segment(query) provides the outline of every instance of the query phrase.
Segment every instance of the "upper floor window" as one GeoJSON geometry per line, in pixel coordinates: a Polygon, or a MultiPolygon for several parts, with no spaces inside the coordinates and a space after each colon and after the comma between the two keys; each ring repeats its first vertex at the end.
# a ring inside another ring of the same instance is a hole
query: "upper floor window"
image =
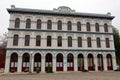
{"type": "Polygon", "coordinates": [[[88,21],[86,24],[87,31],[91,31],[90,27],[90,23],[88,21]]]}
{"type": "Polygon", "coordinates": [[[27,19],[26,22],[26,28],[31,28],[31,19],[27,19]]]}
{"type": "Polygon", "coordinates": [[[39,18],[37,21],[37,29],[41,29],[41,20],[39,18]]]}
{"type": "Polygon", "coordinates": [[[77,22],[77,31],[81,31],[81,23],[79,22],[77,22]]]}
{"type": "Polygon", "coordinates": [[[72,37],[68,37],[68,47],[72,47],[72,37]]]}
{"type": "Polygon", "coordinates": [[[18,35],[14,35],[13,40],[13,44],[14,46],[18,46],[18,35]]]}
{"type": "Polygon", "coordinates": [[[105,40],[106,44],[106,48],[109,48],[110,46],[109,38],[106,38],[105,40]]]}
{"type": "Polygon", "coordinates": [[[49,20],[47,22],[47,29],[52,29],[52,22],[53,21],[49,20]]]}
{"type": "Polygon", "coordinates": [[[58,26],[58,30],[62,30],[62,21],[59,20],[57,24],[58,26]]]}
{"type": "Polygon", "coordinates": [[[47,46],[51,46],[51,36],[47,36],[47,46]]]}
{"type": "Polygon", "coordinates": [[[101,47],[101,43],[100,38],[96,38],[96,43],[98,48],[101,47]]]}
{"type": "Polygon", "coordinates": [[[67,25],[67,29],[70,30],[72,30],[72,25],[71,21],[68,21],[67,25]]]}
{"type": "Polygon", "coordinates": [[[20,26],[20,20],[21,19],[17,18],[15,20],[15,28],[19,28],[20,26]]]}
{"type": "Polygon", "coordinates": [[[105,22],[104,27],[104,32],[108,32],[108,26],[105,22]]]}
{"type": "Polygon", "coordinates": [[[87,39],[87,43],[88,47],[92,47],[91,38],[92,37],[88,37],[87,39]]]}
{"type": "Polygon", "coordinates": [[[82,47],[82,38],[80,37],[78,37],[78,47],[82,47]]]}
{"type": "Polygon", "coordinates": [[[58,36],[57,40],[58,42],[57,43],[58,47],[61,47],[62,45],[62,37],[60,36],[58,36]]]}
{"type": "Polygon", "coordinates": [[[41,44],[41,36],[37,35],[39,36],[36,36],[36,46],[40,46],[41,44]]]}
{"type": "Polygon", "coordinates": [[[97,22],[95,25],[96,32],[99,32],[99,24],[97,22]]]}
{"type": "Polygon", "coordinates": [[[25,46],[29,46],[30,42],[30,35],[25,35],[25,46]]]}

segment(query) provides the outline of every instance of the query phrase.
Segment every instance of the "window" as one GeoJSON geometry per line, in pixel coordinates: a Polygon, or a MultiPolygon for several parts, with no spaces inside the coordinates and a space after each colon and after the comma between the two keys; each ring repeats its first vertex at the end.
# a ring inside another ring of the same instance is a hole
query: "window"
{"type": "Polygon", "coordinates": [[[109,38],[106,38],[105,40],[106,44],[106,48],[109,48],[110,46],[109,38]]]}
{"type": "Polygon", "coordinates": [[[101,43],[100,38],[96,38],[96,43],[98,48],[101,47],[101,43]]]}
{"type": "Polygon", "coordinates": [[[26,21],[26,28],[30,28],[31,26],[31,21],[32,20],[28,19],[26,21]]]}
{"type": "Polygon", "coordinates": [[[21,19],[17,18],[15,20],[15,28],[19,28],[20,26],[20,20],[21,19]]]}
{"type": "Polygon", "coordinates": [[[47,22],[47,29],[52,29],[52,22],[53,21],[49,20],[47,22]]]}
{"type": "Polygon", "coordinates": [[[99,32],[99,24],[97,23],[95,24],[96,32],[99,32]]]}
{"type": "Polygon", "coordinates": [[[36,46],[40,46],[41,44],[41,36],[37,35],[39,36],[36,36],[36,46]]]}
{"type": "Polygon", "coordinates": [[[88,21],[86,24],[87,31],[91,31],[90,27],[90,23],[88,21]]]}
{"type": "Polygon", "coordinates": [[[104,32],[108,32],[108,26],[105,22],[104,27],[104,32]]]}
{"type": "Polygon", "coordinates": [[[68,21],[67,26],[68,30],[72,30],[72,25],[71,21],[68,21]]]}
{"type": "Polygon", "coordinates": [[[62,21],[59,20],[57,24],[58,24],[58,30],[62,30],[62,21]]]}
{"type": "Polygon", "coordinates": [[[87,39],[87,43],[88,47],[92,47],[91,40],[91,38],[89,36],[87,39]]]}
{"type": "Polygon", "coordinates": [[[18,46],[18,35],[14,35],[13,41],[13,45],[16,46],[18,46]]]}
{"type": "Polygon", "coordinates": [[[59,35],[57,41],[59,42],[57,43],[58,47],[61,47],[62,45],[62,37],[60,36],[59,35]]]}
{"type": "Polygon", "coordinates": [[[82,47],[82,38],[80,37],[78,37],[78,47],[82,47]]]}
{"type": "Polygon", "coordinates": [[[72,47],[72,37],[68,37],[68,47],[72,47]]]}
{"type": "Polygon", "coordinates": [[[47,46],[51,46],[51,36],[47,36],[47,46]]]}
{"type": "Polygon", "coordinates": [[[25,35],[25,46],[29,46],[30,40],[30,36],[29,35],[25,35]]]}
{"type": "Polygon", "coordinates": [[[77,31],[81,31],[81,23],[79,22],[77,22],[77,31]]]}
{"type": "Polygon", "coordinates": [[[41,29],[41,20],[39,18],[37,21],[37,29],[41,29]]]}

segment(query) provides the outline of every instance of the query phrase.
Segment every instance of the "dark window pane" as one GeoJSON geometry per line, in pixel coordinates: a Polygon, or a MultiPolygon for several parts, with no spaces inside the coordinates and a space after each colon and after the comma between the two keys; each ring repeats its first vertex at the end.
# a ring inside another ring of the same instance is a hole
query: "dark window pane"
{"type": "Polygon", "coordinates": [[[71,21],[68,21],[67,25],[68,29],[68,30],[72,30],[72,25],[71,21]]]}
{"type": "Polygon", "coordinates": [[[68,37],[68,47],[72,47],[72,37],[68,37]]]}
{"type": "Polygon", "coordinates": [[[82,47],[82,38],[80,37],[78,37],[78,47],[82,47]]]}
{"type": "Polygon", "coordinates": [[[28,19],[26,21],[26,28],[30,28],[31,26],[31,21],[32,20],[28,19]]]}
{"type": "Polygon", "coordinates": [[[95,24],[96,32],[99,32],[99,24],[97,23],[95,24]]]}
{"type": "Polygon", "coordinates": [[[16,46],[18,46],[18,35],[14,35],[13,41],[13,45],[16,46]]]}
{"type": "Polygon", "coordinates": [[[29,46],[30,42],[30,36],[29,35],[25,35],[25,46],[29,46]]]}
{"type": "Polygon", "coordinates": [[[47,29],[52,29],[52,22],[53,21],[49,20],[47,22],[47,29]]]}
{"type": "Polygon", "coordinates": [[[108,26],[105,22],[104,27],[104,32],[108,32],[108,26]]]}
{"type": "Polygon", "coordinates": [[[58,41],[57,39],[58,43],[57,45],[60,47],[62,46],[62,37],[60,36],[58,36],[58,41]]]}
{"type": "Polygon", "coordinates": [[[101,43],[100,38],[98,38],[96,39],[97,47],[101,47],[101,43]]]}
{"type": "Polygon", "coordinates": [[[19,28],[20,26],[20,19],[18,18],[16,18],[15,23],[15,28],[19,28]]]}
{"type": "Polygon", "coordinates": [[[77,22],[77,31],[81,31],[81,23],[79,22],[77,22]]]}
{"type": "Polygon", "coordinates": [[[90,27],[90,23],[88,21],[86,25],[87,31],[91,31],[90,27]]]}
{"type": "Polygon", "coordinates": [[[41,42],[41,37],[40,36],[36,36],[36,46],[40,46],[41,42]]]}
{"type": "Polygon", "coordinates": [[[47,36],[47,46],[51,46],[51,36],[47,36]]]}
{"type": "Polygon", "coordinates": [[[90,36],[89,38],[88,36],[87,41],[88,47],[92,47],[91,40],[90,36]]]}
{"type": "Polygon", "coordinates": [[[62,21],[58,21],[57,25],[58,23],[58,30],[62,30],[62,21]]]}
{"type": "Polygon", "coordinates": [[[37,29],[41,29],[41,20],[39,18],[37,21],[37,29]]]}
{"type": "Polygon", "coordinates": [[[104,39],[106,40],[106,48],[109,48],[110,46],[109,38],[104,39]]]}

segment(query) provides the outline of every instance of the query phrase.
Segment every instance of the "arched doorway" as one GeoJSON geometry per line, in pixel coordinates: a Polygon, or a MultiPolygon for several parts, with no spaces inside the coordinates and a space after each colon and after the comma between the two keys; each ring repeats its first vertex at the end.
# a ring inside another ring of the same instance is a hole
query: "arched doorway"
{"type": "Polygon", "coordinates": [[[52,55],[53,54],[50,53],[46,54],[45,61],[45,71],[47,71],[47,69],[49,66],[51,71],[52,69],[52,65],[53,67],[52,62],[52,55]]]}
{"type": "Polygon", "coordinates": [[[57,53],[56,62],[56,70],[59,71],[63,71],[63,56],[60,52],[58,55],[57,53]]]}
{"type": "Polygon", "coordinates": [[[82,71],[84,68],[84,58],[82,54],[79,54],[78,57],[78,61],[77,59],[78,63],[78,71],[82,71]]]}
{"type": "Polygon", "coordinates": [[[22,59],[22,71],[27,72],[29,71],[29,67],[30,55],[28,53],[24,53],[22,59]]]}
{"type": "Polygon", "coordinates": [[[73,54],[69,53],[67,56],[67,71],[74,71],[74,59],[73,54]]]}
{"type": "Polygon", "coordinates": [[[38,53],[36,53],[34,57],[34,70],[35,72],[37,68],[38,69],[41,71],[41,55],[38,53]]]}
{"type": "Polygon", "coordinates": [[[95,66],[93,56],[94,55],[90,54],[88,56],[88,70],[95,70],[95,66]]]}
{"type": "Polygon", "coordinates": [[[107,66],[108,70],[113,70],[112,58],[111,54],[108,54],[106,58],[107,58],[107,66]]]}
{"type": "Polygon", "coordinates": [[[10,60],[10,72],[17,72],[18,62],[18,54],[16,53],[12,53],[10,60]]]}
{"type": "Polygon", "coordinates": [[[103,63],[103,58],[102,54],[98,54],[97,56],[98,64],[98,70],[101,70],[99,71],[104,70],[103,63]]]}

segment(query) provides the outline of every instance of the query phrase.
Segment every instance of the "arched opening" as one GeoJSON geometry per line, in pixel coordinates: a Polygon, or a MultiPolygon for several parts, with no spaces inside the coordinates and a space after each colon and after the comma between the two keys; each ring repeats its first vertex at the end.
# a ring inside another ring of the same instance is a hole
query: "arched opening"
{"type": "Polygon", "coordinates": [[[95,70],[95,66],[93,56],[94,55],[90,54],[88,56],[88,70],[95,70]]]}
{"type": "Polygon", "coordinates": [[[30,55],[28,53],[24,53],[22,59],[22,71],[27,72],[29,71],[29,67],[30,55]]]}
{"type": "Polygon", "coordinates": [[[36,53],[34,57],[34,70],[35,72],[38,68],[41,72],[41,55],[38,53],[36,53]]]}
{"type": "Polygon", "coordinates": [[[84,58],[82,54],[79,54],[78,57],[78,71],[80,71],[84,70],[84,58]]]}
{"type": "Polygon", "coordinates": [[[56,70],[59,71],[63,71],[63,56],[60,52],[58,55],[57,53],[56,64],[56,70]]]}
{"type": "Polygon", "coordinates": [[[107,66],[108,70],[113,70],[112,58],[111,54],[108,54],[107,57],[107,66]]]}
{"type": "Polygon", "coordinates": [[[104,70],[103,63],[103,56],[100,54],[97,55],[98,63],[98,70],[101,70],[99,71],[104,70]]]}
{"type": "Polygon", "coordinates": [[[73,54],[69,53],[67,56],[67,71],[74,71],[74,59],[73,54]]]}
{"type": "Polygon", "coordinates": [[[52,69],[52,65],[53,67],[52,62],[52,55],[53,54],[50,53],[46,54],[45,61],[45,70],[46,72],[48,67],[49,67],[51,71],[52,69]]]}
{"type": "Polygon", "coordinates": [[[10,72],[16,72],[17,71],[18,63],[18,54],[16,53],[12,53],[10,60],[10,72]]]}

